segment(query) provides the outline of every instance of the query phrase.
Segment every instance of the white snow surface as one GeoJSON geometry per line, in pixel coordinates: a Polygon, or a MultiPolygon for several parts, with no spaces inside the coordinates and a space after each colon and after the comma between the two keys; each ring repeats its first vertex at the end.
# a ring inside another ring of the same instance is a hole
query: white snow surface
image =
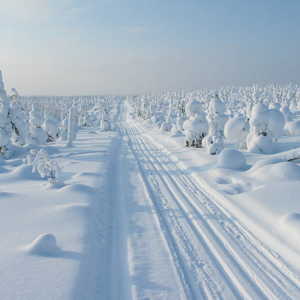
{"type": "Polygon", "coordinates": [[[45,147],[50,157],[57,159],[62,167],[61,182],[53,185],[31,173],[31,169],[18,158],[0,162],[0,198],[1,202],[0,231],[2,238],[0,250],[0,269],[2,273],[0,284],[0,300],[21,299],[39,300],[56,299],[94,300],[137,299],[149,300],[204,299],[300,299],[300,248],[299,244],[300,212],[299,192],[300,168],[297,161],[287,162],[287,157],[297,157],[297,149],[292,152],[287,151],[296,145],[300,146],[300,137],[286,137],[279,140],[277,151],[282,152],[274,155],[241,152],[231,149],[224,150],[219,156],[208,155],[204,149],[184,148],[185,138],[182,134],[175,135],[155,129],[148,122],[144,124],[127,118],[126,105],[120,104],[114,122],[115,131],[100,131],[96,129],[81,129],[72,147],[66,147],[61,142],[45,147]]]}
{"type": "Polygon", "coordinates": [[[221,168],[229,169],[242,170],[246,168],[246,160],[243,153],[237,150],[233,149],[223,149],[221,153],[219,154],[218,159],[218,167],[221,168]]]}

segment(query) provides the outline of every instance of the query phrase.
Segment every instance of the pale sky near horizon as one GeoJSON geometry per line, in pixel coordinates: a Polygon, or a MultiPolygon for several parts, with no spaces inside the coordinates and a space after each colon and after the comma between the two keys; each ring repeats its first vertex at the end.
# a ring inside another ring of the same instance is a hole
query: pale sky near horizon
{"type": "Polygon", "coordinates": [[[121,94],[138,93],[152,91],[238,85],[299,82],[300,68],[299,54],[300,50],[300,1],[292,0],[138,0],[0,0],[0,68],[3,72],[7,90],[15,86],[22,95],[55,95],[94,94],[116,93],[121,94]]]}

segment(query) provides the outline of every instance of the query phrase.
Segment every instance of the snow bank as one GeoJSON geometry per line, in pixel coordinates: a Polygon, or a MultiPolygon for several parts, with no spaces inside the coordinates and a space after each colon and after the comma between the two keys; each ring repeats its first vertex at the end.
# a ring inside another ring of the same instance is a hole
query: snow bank
{"type": "Polygon", "coordinates": [[[268,159],[265,159],[259,160],[252,166],[251,171],[253,171],[262,167],[263,167],[267,165],[275,164],[278,163],[283,162],[285,161],[280,158],[272,158],[268,159]]]}
{"type": "Polygon", "coordinates": [[[257,179],[262,180],[266,182],[275,181],[283,181],[300,180],[300,167],[297,165],[291,162],[286,162],[272,163],[272,161],[271,160],[271,164],[267,164],[260,167],[255,166],[257,167],[251,172],[251,176],[255,177],[257,179]]]}
{"type": "Polygon", "coordinates": [[[218,159],[217,166],[220,168],[224,168],[238,170],[245,169],[246,165],[246,160],[242,152],[232,149],[225,149],[219,154],[218,159]]]}

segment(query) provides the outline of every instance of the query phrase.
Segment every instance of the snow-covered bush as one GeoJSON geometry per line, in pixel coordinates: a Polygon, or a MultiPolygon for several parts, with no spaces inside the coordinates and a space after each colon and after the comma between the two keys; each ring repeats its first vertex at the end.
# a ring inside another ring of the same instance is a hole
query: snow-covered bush
{"type": "Polygon", "coordinates": [[[186,146],[191,146],[202,147],[202,142],[203,138],[207,135],[208,129],[208,124],[205,117],[205,114],[199,111],[197,112],[199,113],[191,115],[189,119],[184,122],[183,125],[184,132],[186,139],[186,146]]]}
{"type": "Polygon", "coordinates": [[[274,141],[276,141],[278,137],[282,136],[284,133],[284,129],[285,121],[284,116],[279,110],[275,109],[268,109],[265,105],[260,103],[255,105],[252,110],[251,114],[250,123],[250,131],[247,137],[247,149],[251,152],[262,153],[266,153],[271,154],[274,150],[274,141]]]}
{"type": "Polygon", "coordinates": [[[42,127],[43,121],[43,115],[42,113],[36,104],[33,104],[30,112],[29,115],[30,128],[29,130],[31,139],[31,143],[38,145],[45,144],[47,140],[48,137],[46,133],[42,127]]]}
{"type": "Polygon", "coordinates": [[[238,148],[245,148],[246,146],[246,139],[250,128],[249,123],[249,122],[244,116],[240,115],[237,115],[232,118],[228,119],[229,120],[225,123],[224,132],[225,138],[230,142],[236,144],[238,148]]]}
{"type": "Polygon", "coordinates": [[[214,136],[208,135],[203,139],[203,145],[205,145],[207,151],[210,155],[214,155],[218,154],[223,150],[224,146],[224,137],[213,135],[214,136]]]}
{"type": "Polygon", "coordinates": [[[48,154],[45,150],[41,149],[36,155],[32,163],[33,168],[32,170],[33,172],[37,172],[42,178],[46,178],[50,183],[55,183],[58,181],[60,172],[60,168],[56,160],[53,160],[49,158],[48,154]]]}
{"type": "Polygon", "coordinates": [[[28,165],[32,165],[38,152],[39,151],[35,149],[31,149],[27,154],[23,160],[24,163],[28,165]]]}

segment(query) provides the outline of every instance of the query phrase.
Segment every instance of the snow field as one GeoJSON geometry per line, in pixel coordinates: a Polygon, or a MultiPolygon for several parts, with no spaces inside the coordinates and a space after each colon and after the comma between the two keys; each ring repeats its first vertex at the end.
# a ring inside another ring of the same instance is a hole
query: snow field
{"type": "Polygon", "coordinates": [[[11,95],[7,95],[0,73],[0,161],[1,203],[0,234],[5,238],[0,249],[0,268],[6,273],[0,284],[0,299],[165,299],[298,299],[300,294],[300,248],[298,244],[300,225],[299,184],[300,176],[299,103],[300,89],[297,85],[235,88],[224,88],[217,91],[201,90],[197,91],[126,97],[95,96],[69,97],[21,97],[14,88],[11,95]]]}

